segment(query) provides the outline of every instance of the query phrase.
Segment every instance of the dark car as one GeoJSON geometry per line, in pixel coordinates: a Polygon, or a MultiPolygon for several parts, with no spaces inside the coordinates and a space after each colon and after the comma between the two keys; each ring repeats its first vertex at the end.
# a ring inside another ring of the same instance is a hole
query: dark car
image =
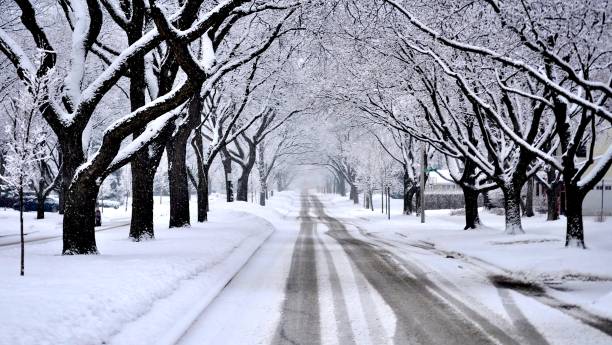
{"type": "Polygon", "coordinates": [[[12,192],[8,191],[2,191],[4,192],[0,192],[0,207],[4,207],[4,208],[8,207],[12,207],[15,202],[17,201],[17,197],[12,192]]]}
{"type": "MultiPolygon", "coordinates": [[[[50,198],[46,198],[44,202],[44,212],[57,212],[59,209],[59,203],[54,199],[50,198]]],[[[24,200],[23,210],[27,212],[32,211],[36,211],[38,204],[38,200],[34,198],[29,198],[24,200]]],[[[12,205],[14,210],[19,210],[19,202],[17,201],[12,205]]]]}

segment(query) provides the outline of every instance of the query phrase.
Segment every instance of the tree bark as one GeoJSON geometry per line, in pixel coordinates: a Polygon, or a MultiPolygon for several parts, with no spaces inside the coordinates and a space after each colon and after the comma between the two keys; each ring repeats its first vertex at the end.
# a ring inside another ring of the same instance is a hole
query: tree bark
{"type": "Polygon", "coordinates": [[[241,201],[248,201],[248,191],[249,177],[253,167],[255,163],[256,154],[255,145],[249,145],[249,150],[247,160],[243,166],[242,164],[242,171],[238,181],[236,200],[241,201]]]}
{"type": "MultiPolygon", "coordinates": [[[[154,238],[153,210],[154,204],[154,176],[161,157],[161,153],[150,155],[150,150],[144,150],[136,154],[130,164],[132,179],[132,210],[129,237],[134,241],[139,241],[154,238]]],[[[146,88],[145,77],[145,70],[144,57],[139,57],[131,62],[129,66],[130,70],[130,103],[131,111],[135,111],[146,103],[145,92],[146,88]]],[[[143,17],[143,12],[140,6],[140,2],[134,3],[138,8],[133,11],[134,14],[130,21],[130,28],[126,32],[128,40],[128,44],[133,44],[141,38],[144,24],[143,17]]],[[[134,139],[144,132],[144,126],[133,134],[134,139]]]]}
{"type": "Polygon", "coordinates": [[[37,199],[37,215],[36,219],[44,219],[45,217],[45,213],[44,204],[46,197],[46,195],[44,195],[44,191],[45,187],[44,178],[40,178],[38,182],[37,199]]]}
{"type": "Polygon", "coordinates": [[[243,171],[238,179],[238,182],[236,200],[241,201],[248,201],[248,180],[249,174],[243,171]]]}
{"type": "Polygon", "coordinates": [[[546,190],[547,207],[547,221],[554,221],[559,219],[559,210],[558,187],[558,183],[553,183],[551,187],[546,190]]]}
{"type": "Polygon", "coordinates": [[[60,172],[61,176],[60,191],[60,214],[64,214],[68,196],[67,193],[76,171],[81,164],[86,160],[83,152],[81,130],[77,136],[73,130],[67,129],[60,135],[58,135],[58,140],[60,147],[60,153],[61,163],[60,172]]]}
{"type": "Polygon", "coordinates": [[[533,178],[529,178],[527,182],[527,192],[524,211],[524,215],[527,217],[532,217],[534,216],[533,203],[533,197],[534,189],[533,191],[534,183],[533,178]]]}
{"type": "Polygon", "coordinates": [[[226,190],[226,202],[234,202],[233,190],[232,171],[232,161],[228,153],[224,150],[221,157],[222,164],[224,171],[225,184],[226,190]]]}
{"type": "Polygon", "coordinates": [[[190,226],[189,199],[188,178],[186,164],[186,140],[184,144],[177,142],[179,138],[174,138],[167,146],[168,166],[169,187],[170,205],[170,217],[169,228],[190,226]]]}
{"type": "Polygon", "coordinates": [[[464,196],[465,206],[465,218],[466,224],[463,230],[473,229],[477,229],[480,224],[478,209],[478,200],[479,192],[467,187],[462,187],[464,196]]]}
{"type": "Polygon", "coordinates": [[[98,254],[95,236],[95,214],[96,198],[99,190],[99,186],[93,178],[85,177],[78,177],[70,186],[66,193],[65,210],[63,221],[63,255],[98,254]]]}
{"type": "MultiPolygon", "coordinates": [[[[133,241],[140,241],[154,238],[154,218],[153,214],[154,202],[153,188],[155,171],[151,171],[152,167],[150,164],[148,157],[142,157],[144,155],[140,155],[131,162],[132,172],[132,211],[129,236],[133,241]]],[[[148,152],[144,154],[148,156],[148,152]]]]}
{"type": "Polygon", "coordinates": [[[198,173],[197,200],[198,216],[198,222],[204,222],[208,221],[209,203],[209,191],[208,180],[209,182],[208,173],[209,168],[204,166],[201,170],[199,168],[198,173]]]}
{"type": "Polygon", "coordinates": [[[570,247],[585,248],[584,237],[584,228],[582,210],[582,204],[586,194],[567,182],[565,186],[566,192],[566,210],[565,215],[567,220],[566,237],[565,247],[570,247]]]}
{"type": "Polygon", "coordinates": [[[505,234],[523,234],[524,230],[522,228],[521,218],[520,203],[520,190],[512,183],[508,183],[501,188],[504,196],[505,222],[505,234]]]}
{"type": "Polygon", "coordinates": [[[359,203],[359,198],[357,186],[353,184],[350,184],[350,199],[353,200],[354,205],[359,203]]]}
{"type": "Polygon", "coordinates": [[[404,168],[403,179],[403,215],[409,215],[413,212],[412,205],[412,199],[414,192],[412,189],[413,185],[413,181],[410,178],[407,170],[404,168]]]}
{"type": "Polygon", "coordinates": [[[485,209],[489,210],[493,208],[493,206],[490,200],[489,196],[488,191],[482,193],[483,197],[483,205],[485,209]]]}

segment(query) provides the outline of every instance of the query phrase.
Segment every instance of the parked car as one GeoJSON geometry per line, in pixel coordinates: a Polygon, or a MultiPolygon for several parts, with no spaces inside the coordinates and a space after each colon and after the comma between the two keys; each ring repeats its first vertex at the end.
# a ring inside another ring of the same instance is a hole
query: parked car
{"type": "Polygon", "coordinates": [[[2,191],[4,192],[0,192],[0,207],[4,207],[4,208],[8,207],[12,207],[15,202],[17,201],[17,197],[16,196],[13,192],[7,191],[2,191]]]}
{"type": "Polygon", "coordinates": [[[118,201],[106,199],[102,199],[104,200],[98,200],[97,204],[98,204],[99,207],[105,207],[117,209],[122,205],[122,203],[118,201]]]}
{"type": "MultiPolygon", "coordinates": [[[[51,198],[46,198],[44,202],[44,212],[57,212],[59,209],[59,203],[55,199],[51,198]]],[[[37,211],[38,201],[36,198],[29,198],[24,200],[23,208],[25,212],[33,211],[37,211]]],[[[17,200],[12,206],[14,210],[19,210],[19,203],[17,200]]]]}

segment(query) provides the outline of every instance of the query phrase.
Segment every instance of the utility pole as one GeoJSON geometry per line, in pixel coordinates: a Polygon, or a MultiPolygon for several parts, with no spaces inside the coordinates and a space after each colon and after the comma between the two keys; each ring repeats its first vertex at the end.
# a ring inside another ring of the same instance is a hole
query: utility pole
{"type": "Polygon", "coordinates": [[[425,223],[425,198],[424,200],[425,194],[425,174],[427,173],[427,169],[426,164],[427,164],[426,160],[426,149],[424,146],[422,150],[421,169],[420,194],[421,219],[421,223],[425,223]]]}

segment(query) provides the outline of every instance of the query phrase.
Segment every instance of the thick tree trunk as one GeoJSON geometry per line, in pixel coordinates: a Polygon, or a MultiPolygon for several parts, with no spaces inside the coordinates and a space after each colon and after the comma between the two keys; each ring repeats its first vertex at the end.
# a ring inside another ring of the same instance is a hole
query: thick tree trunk
{"type": "Polygon", "coordinates": [[[554,221],[559,219],[559,208],[558,188],[558,184],[554,183],[551,188],[546,190],[547,208],[547,221],[554,221]]]}
{"type": "Polygon", "coordinates": [[[151,171],[152,167],[150,166],[148,158],[139,155],[131,162],[132,172],[132,211],[129,236],[133,241],[140,241],[154,238],[154,218],[153,214],[154,202],[154,195],[153,188],[155,171],[151,171]]]}
{"type": "Polygon", "coordinates": [[[264,191],[260,191],[259,196],[259,205],[261,206],[265,206],[266,204],[266,196],[264,191]]]}
{"type": "Polygon", "coordinates": [[[243,172],[239,178],[238,180],[237,187],[237,191],[236,200],[241,201],[248,201],[248,185],[249,179],[248,179],[250,171],[247,173],[243,172]]]}
{"type": "Polygon", "coordinates": [[[368,191],[364,192],[364,204],[365,202],[364,207],[367,209],[371,208],[370,207],[370,197],[368,192],[366,192],[368,191]]]}
{"type": "Polygon", "coordinates": [[[527,217],[532,217],[534,216],[533,203],[533,195],[534,191],[533,189],[534,185],[533,178],[530,178],[527,182],[527,192],[524,211],[524,215],[527,217]]]}
{"type": "Polygon", "coordinates": [[[45,198],[39,199],[41,198],[37,199],[37,215],[36,219],[44,219],[45,217],[44,204],[45,198]]]}
{"type": "Polygon", "coordinates": [[[95,213],[96,199],[99,189],[99,185],[92,179],[82,177],[72,183],[66,193],[65,213],[63,219],[63,255],[94,254],[98,253],[95,236],[95,213]]]}
{"type": "Polygon", "coordinates": [[[186,164],[186,148],[185,143],[176,143],[177,140],[172,140],[167,146],[169,186],[170,204],[170,217],[169,228],[190,226],[189,197],[188,178],[186,164]]]}
{"type": "Polygon", "coordinates": [[[466,224],[463,230],[473,229],[477,229],[480,224],[478,209],[478,200],[479,192],[467,187],[462,187],[464,196],[465,206],[465,218],[466,224]]]}
{"type": "MultiPolygon", "coordinates": [[[[129,237],[134,241],[139,241],[154,238],[154,221],[153,217],[154,197],[154,176],[164,150],[158,148],[157,151],[149,149],[138,153],[134,156],[130,164],[132,179],[132,210],[129,237]]],[[[144,58],[140,57],[130,62],[130,100],[131,110],[135,111],[144,105],[146,101],[145,96],[146,83],[145,82],[145,73],[144,58]]],[[[130,30],[126,31],[128,38],[128,44],[132,44],[139,40],[142,36],[143,23],[143,17],[140,11],[136,11],[135,16],[131,21],[131,26],[130,30]]],[[[144,127],[134,133],[133,138],[137,138],[144,131],[144,127]]]]}
{"type": "Polygon", "coordinates": [[[68,197],[67,193],[76,171],[81,164],[85,161],[82,144],[82,139],[80,133],[77,135],[71,130],[66,130],[63,135],[58,135],[58,141],[60,145],[60,157],[61,163],[60,172],[61,176],[60,193],[60,214],[64,214],[65,207],[68,197]]]}
{"type": "Polygon", "coordinates": [[[584,237],[584,230],[582,210],[582,204],[586,194],[580,191],[574,186],[566,184],[565,188],[566,190],[566,210],[565,215],[567,220],[566,231],[566,240],[565,247],[572,247],[585,248],[584,237]]]}
{"type": "Polygon", "coordinates": [[[418,211],[418,205],[416,205],[416,200],[413,204],[413,200],[416,193],[417,194],[418,189],[419,188],[413,185],[408,189],[407,195],[405,197],[405,201],[403,202],[407,203],[407,213],[404,214],[410,215],[415,210],[415,206],[418,211]]]}
{"type": "Polygon", "coordinates": [[[520,203],[520,190],[515,185],[510,183],[505,185],[502,189],[504,197],[505,221],[505,234],[522,234],[525,232],[522,228],[521,218],[520,203]]]}

